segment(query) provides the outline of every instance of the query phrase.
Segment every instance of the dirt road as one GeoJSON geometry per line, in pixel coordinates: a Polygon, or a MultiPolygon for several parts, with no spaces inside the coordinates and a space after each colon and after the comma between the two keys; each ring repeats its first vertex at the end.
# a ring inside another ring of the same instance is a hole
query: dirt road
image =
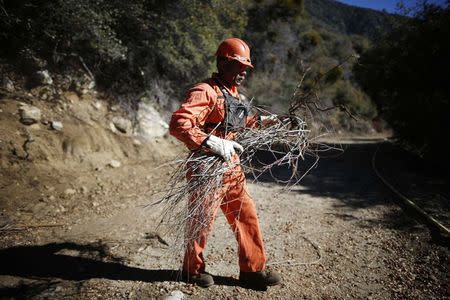
{"type": "MultiPolygon", "coordinates": [[[[61,299],[156,299],[178,289],[189,299],[450,299],[449,250],[431,242],[426,228],[406,215],[393,201],[395,196],[380,183],[371,170],[371,158],[379,140],[360,140],[343,143],[344,152],[320,160],[318,165],[299,184],[289,192],[266,176],[262,183],[248,185],[257,205],[265,240],[269,267],[282,273],[283,284],[264,291],[249,290],[239,286],[236,247],[233,236],[223,217],[219,215],[209,241],[206,256],[209,272],[215,276],[216,285],[207,290],[176,281],[177,260],[169,259],[170,246],[165,245],[163,236],[154,231],[158,211],[141,206],[151,202],[150,191],[164,183],[165,173],[151,171],[155,163],[140,163],[95,173],[95,177],[88,174],[71,179],[72,186],[85,186],[87,191],[77,196],[78,206],[67,208],[51,219],[64,226],[31,228],[25,230],[1,232],[0,269],[0,298],[61,299]]],[[[41,223],[50,218],[36,214],[25,219],[24,213],[15,219],[41,223]]],[[[285,170],[276,170],[277,176],[284,176],[285,170]]]]}

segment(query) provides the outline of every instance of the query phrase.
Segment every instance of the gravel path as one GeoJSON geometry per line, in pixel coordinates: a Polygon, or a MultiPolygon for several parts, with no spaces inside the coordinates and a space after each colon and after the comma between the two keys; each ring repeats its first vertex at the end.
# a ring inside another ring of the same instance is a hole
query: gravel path
{"type": "MultiPolygon", "coordinates": [[[[284,284],[262,291],[241,288],[236,280],[238,273],[236,247],[231,231],[220,213],[209,240],[206,254],[207,270],[215,276],[216,285],[205,289],[176,281],[177,259],[169,259],[170,247],[164,244],[164,237],[153,230],[158,211],[141,207],[152,200],[142,194],[147,190],[164,182],[163,176],[145,177],[149,169],[148,165],[132,166],[134,175],[130,176],[126,165],[113,176],[105,172],[102,176],[102,189],[112,189],[113,193],[97,194],[98,207],[68,212],[60,217],[70,226],[2,233],[0,255],[0,298],[61,299],[156,299],[176,290],[182,291],[186,299],[450,299],[449,250],[430,241],[428,229],[407,216],[395,203],[395,196],[380,183],[371,170],[371,157],[379,141],[359,140],[343,144],[345,150],[343,154],[321,159],[318,166],[303,179],[300,185],[288,191],[267,177],[259,184],[249,183],[250,194],[254,197],[261,223],[270,267],[281,273],[284,284]],[[127,174],[127,187],[115,189],[122,181],[116,180],[121,172],[127,174]]],[[[286,170],[275,170],[277,176],[284,177],[286,170]]],[[[80,183],[89,179],[79,178],[80,183]]]]}

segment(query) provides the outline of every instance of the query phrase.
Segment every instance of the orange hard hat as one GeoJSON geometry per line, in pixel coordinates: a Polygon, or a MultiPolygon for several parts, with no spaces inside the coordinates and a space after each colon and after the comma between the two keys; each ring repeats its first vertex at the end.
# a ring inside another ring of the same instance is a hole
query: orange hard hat
{"type": "Polygon", "coordinates": [[[219,57],[225,57],[230,59],[237,60],[243,64],[252,68],[253,68],[250,57],[250,49],[248,45],[242,40],[238,38],[228,38],[223,41],[219,46],[217,50],[215,55],[219,57]]]}

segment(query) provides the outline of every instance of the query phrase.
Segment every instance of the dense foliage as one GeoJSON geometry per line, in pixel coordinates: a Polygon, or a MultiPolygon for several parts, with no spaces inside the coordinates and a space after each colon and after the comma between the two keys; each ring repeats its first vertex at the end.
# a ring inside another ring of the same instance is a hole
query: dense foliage
{"type": "MultiPolygon", "coordinates": [[[[48,69],[51,74],[74,78],[76,74],[92,73],[98,89],[117,95],[133,103],[142,99],[143,94],[149,99],[163,106],[169,106],[179,100],[188,86],[208,76],[215,68],[214,53],[219,42],[228,36],[238,36],[249,42],[256,68],[249,76],[246,92],[249,97],[255,97],[256,103],[268,105],[274,109],[285,110],[287,103],[305,68],[310,67],[305,86],[310,85],[317,77],[325,74],[321,94],[325,106],[344,103],[354,113],[367,118],[373,117],[376,112],[368,97],[359,88],[353,79],[352,70],[353,60],[346,60],[355,52],[359,53],[370,47],[370,38],[381,33],[387,26],[385,14],[342,5],[329,0],[314,1],[294,0],[225,1],[221,0],[181,0],[173,1],[151,0],[132,0],[128,1],[110,0],[19,0],[15,1],[1,0],[0,5],[0,65],[8,64],[19,70],[27,79],[38,70],[48,69]],[[369,20],[355,32],[349,31],[365,15],[369,20]],[[332,9],[336,18],[329,19],[324,13],[332,9]],[[344,62],[341,66],[327,73],[333,66],[344,62]]],[[[338,124],[343,119],[338,111],[334,117],[338,124]]],[[[28,80],[28,87],[33,87],[33,80],[28,80]]]]}
{"type": "Polygon", "coordinates": [[[450,77],[450,44],[448,39],[450,35],[450,8],[440,8],[432,6],[425,6],[416,17],[409,20],[375,47],[369,50],[360,60],[360,65],[356,65],[356,73],[363,87],[377,104],[380,111],[393,128],[398,139],[417,153],[429,158],[448,161],[448,152],[442,143],[448,115],[450,92],[448,81],[450,77]]]}
{"type": "Polygon", "coordinates": [[[181,0],[177,1],[141,0],[124,1],[84,0],[59,0],[55,1],[37,0],[1,1],[0,38],[0,56],[11,61],[22,62],[23,71],[34,71],[45,68],[58,72],[79,67],[77,56],[82,58],[95,76],[98,85],[106,89],[112,89],[120,93],[126,93],[138,89],[148,89],[158,81],[189,82],[194,78],[205,76],[212,70],[212,55],[218,43],[227,36],[242,34],[246,24],[245,6],[242,1],[233,1],[232,5],[224,1],[193,1],[181,0]]]}

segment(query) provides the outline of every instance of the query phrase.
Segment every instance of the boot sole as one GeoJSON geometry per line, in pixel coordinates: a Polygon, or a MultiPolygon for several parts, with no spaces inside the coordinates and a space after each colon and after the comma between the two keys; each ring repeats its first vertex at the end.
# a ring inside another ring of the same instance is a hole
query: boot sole
{"type": "Polygon", "coordinates": [[[207,288],[215,284],[216,283],[212,282],[208,284],[200,284],[196,282],[196,281],[189,278],[189,277],[187,278],[183,276],[181,279],[184,283],[193,284],[200,287],[205,288],[207,288]]]}

